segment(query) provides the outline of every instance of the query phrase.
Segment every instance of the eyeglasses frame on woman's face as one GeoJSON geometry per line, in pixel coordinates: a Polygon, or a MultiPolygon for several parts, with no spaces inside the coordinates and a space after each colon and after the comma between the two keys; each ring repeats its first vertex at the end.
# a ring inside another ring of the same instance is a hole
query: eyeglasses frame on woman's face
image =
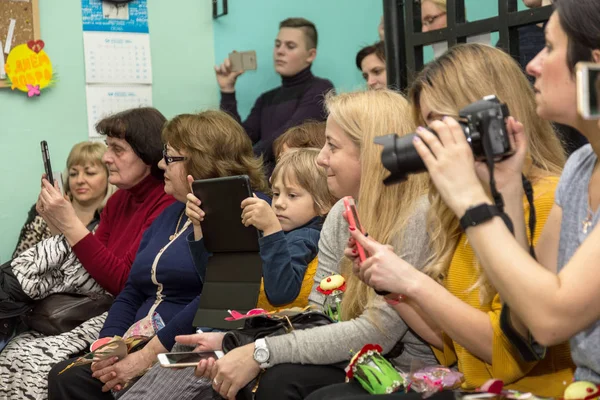
{"type": "Polygon", "coordinates": [[[446,12],[440,12],[442,13],[433,16],[429,16],[425,18],[422,22],[422,26],[430,27],[437,19],[447,14],[446,12]]]}
{"type": "Polygon", "coordinates": [[[184,161],[188,159],[188,157],[180,156],[169,156],[167,153],[167,145],[165,144],[162,152],[164,161],[167,166],[172,163],[182,161],[184,161]]]}

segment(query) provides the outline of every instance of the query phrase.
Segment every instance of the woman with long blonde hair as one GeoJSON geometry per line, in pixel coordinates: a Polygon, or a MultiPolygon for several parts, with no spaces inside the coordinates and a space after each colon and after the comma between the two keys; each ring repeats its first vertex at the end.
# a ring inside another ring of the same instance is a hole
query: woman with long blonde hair
{"type": "MultiPolygon", "coordinates": [[[[341,306],[341,322],[311,329],[294,331],[285,335],[265,338],[265,343],[254,343],[234,349],[217,361],[200,362],[196,374],[213,378],[213,388],[226,398],[234,398],[235,394],[260,372],[259,365],[252,356],[256,346],[265,346],[269,353],[266,372],[261,376],[255,399],[302,399],[318,388],[343,381],[345,375],[343,368],[354,351],[369,343],[379,343],[399,367],[408,370],[413,360],[420,360],[425,364],[436,364],[435,358],[426,344],[410,332],[395,312],[371,289],[352,274],[352,265],[342,256],[349,237],[348,225],[343,216],[344,208],[343,201],[339,201],[331,210],[322,229],[318,255],[319,265],[315,278],[316,284],[333,273],[342,274],[346,279],[347,288],[341,306]]],[[[381,146],[374,144],[373,138],[391,133],[406,135],[415,129],[410,117],[410,107],[402,95],[388,90],[347,93],[327,96],[325,105],[329,113],[326,131],[326,143],[319,156],[318,163],[327,173],[329,190],[337,198],[353,196],[356,201],[362,224],[369,233],[392,246],[398,254],[410,259],[417,268],[424,266],[429,256],[425,223],[427,204],[425,193],[426,176],[413,176],[400,185],[385,186],[380,183],[388,175],[381,163],[381,146]]],[[[323,295],[314,290],[309,298],[313,305],[322,306],[325,300],[323,295]]],[[[204,350],[215,349],[203,345],[204,350]]]]}
{"type": "MultiPolygon", "coordinates": [[[[553,188],[565,162],[564,150],[551,124],[537,117],[535,110],[535,100],[529,83],[510,56],[492,47],[479,44],[457,45],[422,71],[413,84],[410,93],[414,119],[418,125],[424,126],[444,116],[458,117],[458,110],[490,94],[495,94],[501,102],[508,104],[512,116],[523,124],[527,134],[529,153],[526,157],[524,174],[533,184],[550,182],[552,186],[545,188],[538,186],[535,191],[536,198],[555,192],[553,188]],[[486,79],[481,79],[484,72],[486,79]]],[[[432,205],[428,217],[434,259],[425,269],[426,273],[441,283],[445,276],[455,249],[462,233],[458,219],[440,197],[435,187],[430,184],[430,198],[432,205]]],[[[477,283],[481,303],[488,303],[496,293],[482,274],[477,283]]],[[[540,220],[537,226],[541,229],[543,225],[540,220]]]]}
{"type": "MultiPolygon", "coordinates": [[[[353,232],[353,237],[372,255],[362,264],[355,263],[355,272],[372,287],[407,296],[394,307],[409,326],[430,343],[439,362],[450,367],[457,362],[459,371],[464,374],[463,390],[474,390],[490,379],[502,379],[506,388],[530,392],[543,396],[561,396],[573,373],[568,346],[564,343],[547,349],[546,357],[540,361],[527,362],[521,359],[515,346],[510,343],[501,326],[502,300],[481,269],[456,216],[441,199],[431,182],[429,194],[431,204],[427,218],[431,244],[434,256],[421,273],[375,240],[353,232]]],[[[418,124],[436,127],[440,119],[457,118],[459,110],[487,95],[495,94],[500,101],[507,104],[513,116],[508,121],[509,131],[525,128],[530,150],[521,172],[531,181],[534,190],[533,201],[537,217],[537,224],[533,236],[524,228],[529,212],[527,199],[523,197],[506,203],[506,209],[514,224],[517,237],[525,249],[531,239],[535,245],[548,217],[564,158],[562,147],[550,124],[536,117],[533,92],[516,62],[504,52],[486,45],[468,44],[456,46],[427,66],[416,79],[410,91],[414,118],[418,124]]],[[[477,166],[480,178],[490,197],[487,168],[482,164],[477,166]]],[[[324,399],[332,389],[317,393],[324,399]]],[[[512,317],[509,322],[517,326],[522,322],[512,317]]],[[[502,193],[504,182],[497,181],[498,188],[502,193]]],[[[350,248],[345,253],[354,259],[350,248]]]]}
{"type": "MultiPolygon", "coordinates": [[[[600,308],[594,300],[600,288],[599,208],[600,202],[600,129],[598,121],[585,119],[577,109],[578,88],[575,69],[579,62],[600,63],[600,3],[596,0],[555,0],[555,9],[545,28],[545,48],[527,65],[527,71],[535,80],[537,114],[541,118],[570,126],[582,133],[589,142],[570,156],[561,175],[551,212],[536,249],[537,260],[521,248],[499,218],[494,217],[466,230],[471,245],[476,250],[483,268],[513,314],[518,315],[529,330],[516,328],[519,333],[529,339],[535,338],[541,344],[548,346],[570,340],[571,354],[576,365],[575,379],[600,384],[600,308]]],[[[493,207],[476,177],[472,162],[472,153],[453,120],[438,125],[436,131],[443,134],[438,138],[423,132],[415,145],[443,199],[458,217],[464,216],[473,206],[493,207]],[[454,163],[449,162],[452,158],[461,160],[454,163]]],[[[506,202],[521,198],[523,194],[518,173],[529,143],[518,130],[513,137],[517,151],[498,168],[497,178],[506,188],[504,195],[506,202]]]]}

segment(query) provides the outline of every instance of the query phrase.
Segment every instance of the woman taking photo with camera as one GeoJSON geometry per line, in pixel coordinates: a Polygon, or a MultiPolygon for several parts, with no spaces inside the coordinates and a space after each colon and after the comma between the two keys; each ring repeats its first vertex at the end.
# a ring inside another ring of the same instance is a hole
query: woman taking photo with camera
{"type": "MultiPolygon", "coordinates": [[[[554,3],[556,8],[546,27],[546,46],[527,67],[527,72],[535,77],[537,112],[540,117],[571,126],[579,130],[591,142],[569,157],[556,192],[556,199],[536,248],[537,262],[515,239],[500,218],[485,219],[466,230],[468,240],[476,252],[487,276],[515,315],[520,318],[536,340],[543,345],[552,345],[570,339],[572,356],[577,368],[574,378],[600,383],[600,306],[590,300],[596,297],[600,288],[600,247],[600,230],[597,226],[600,200],[600,171],[597,160],[600,149],[600,127],[596,121],[585,121],[577,114],[575,68],[578,61],[600,62],[600,3],[596,0],[559,0],[554,3]]],[[[455,120],[448,119],[431,126],[439,136],[423,131],[415,144],[441,196],[457,217],[462,217],[475,206],[490,203],[473,167],[473,155],[455,120]]],[[[527,144],[522,131],[514,134],[517,151],[515,155],[499,165],[497,173],[498,185],[507,203],[523,196],[519,170],[503,166],[519,166],[526,162],[527,144]]],[[[411,297],[411,287],[407,284],[405,294],[411,297]]],[[[521,336],[527,337],[528,331],[520,329],[521,336]]]]}
{"type": "MultiPolygon", "coordinates": [[[[522,360],[501,329],[502,299],[480,269],[474,252],[461,229],[458,219],[442,200],[435,187],[430,187],[431,206],[428,215],[429,236],[434,256],[422,273],[375,241],[376,235],[364,236],[356,231],[351,233],[371,256],[361,264],[354,260],[354,271],[372,288],[408,296],[394,306],[401,317],[417,334],[430,343],[440,363],[447,366],[456,364],[464,376],[462,390],[473,391],[491,378],[503,380],[506,388],[551,397],[563,395],[564,383],[572,380],[572,366],[567,345],[563,344],[550,348],[545,359],[538,362],[526,362],[522,360]]],[[[533,239],[537,242],[553,202],[554,192],[564,158],[561,145],[550,124],[536,117],[533,93],[525,76],[512,58],[498,49],[479,44],[457,45],[425,67],[413,84],[410,94],[416,123],[436,127],[444,116],[456,116],[461,109],[493,92],[500,101],[506,103],[513,114],[523,125],[511,118],[508,131],[525,129],[530,149],[525,165],[507,166],[525,174],[533,184],[537,224],[533,239]]],[[[527,247],[528,239],[524,222],[530,211],[523,212],[523,204],[528,201],[522,195],[505,206],[516,223],[521,245],[527,247]]],[[[343,388],[338,385],[315,393],[310,399],[339,399],[352,395],[364,396],[364,391],[356,382],[343,388]]],[[[484,168],[478,168],[476,179],[489,195],[489,177],[484,168]]],[[[353,259],[354,242],[350,241],[346,255],[353,259]]],[[[459,127],[459,132],[466,143],[464,131],[459,127]]],[[[487,135],[484,122],[480,126],[487,135]]],[[[470,163],[473,170],[474,161],[471,155],[470,163]]]]}

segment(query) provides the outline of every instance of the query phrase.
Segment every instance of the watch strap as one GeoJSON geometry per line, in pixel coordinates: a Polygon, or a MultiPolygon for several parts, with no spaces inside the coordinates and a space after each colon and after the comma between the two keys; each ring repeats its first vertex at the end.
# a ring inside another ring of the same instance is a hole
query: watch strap
{"type": "Polygon", "coordinates": [[[263,362],[261,362],[254,357],[255,361],[260,364],[259,365],[260,369],[265,369],[270,367],[269,361],[270,357],[270,353],[268,347],[264,338],[260,338],[255,340],[255,350],[254,354],[256,354],[257,350],[267,351],[266,352],[268,356],[267,360],[263,362]]]}
{"type": "Polygon", "coordinates": [[[500,211],[497,206],[490,204],[484,203],[468,208],[460,221],[460,225],[463,230],[466,230],[467,228],[476,226],[489,220],[497,216],[503,217],[500,211]]]}

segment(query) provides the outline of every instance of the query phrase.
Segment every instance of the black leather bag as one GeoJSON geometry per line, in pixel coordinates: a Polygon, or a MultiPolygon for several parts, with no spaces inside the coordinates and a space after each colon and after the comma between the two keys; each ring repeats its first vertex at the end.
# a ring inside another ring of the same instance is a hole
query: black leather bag
{"type": "MultiPolygon", "coordinates": [[[[223,338],[222,349],[226,353],[236,348],[253,342],[257,339],[285,334],[295,330],[300,330],[312,328],[333,323],[334,321],[323,313],[313,311],[305,312],[289,317],[281,319],[275,319],[264,316],[259,316],[252,318],[246,320],[243,328],[227,332],[223,338]]],[[[253,399],[255,389],[258,384],[258,378],[252,381],[237,393],[236,400],[249,400],[253,399]]]]}
{"type": "Polygon", "coordinates": [[[96,294],[84,295],[64,293],[51,295],[34,303],[29,311],[21,316],[24,323],[30,328],[48,336],[55,335],[70,331],[82,323],[103,313],[109,310],[113,301],[113,297],[107,294],[96,294]]]}
{"type": "Polygon", "coordinates": [[[300,330],[312,328],[333,323],[334,321],[326,315],[320,312],[308,311],[282,319],[275,319],[264,316],[259,316],[252,318],[246,320],[243,328],[227,332],[223,338],[222,349],[226,353],[236,348],[253,342],[258,339],[270,336],[275,336],[285,334],[295,330],[300,330]]]}

